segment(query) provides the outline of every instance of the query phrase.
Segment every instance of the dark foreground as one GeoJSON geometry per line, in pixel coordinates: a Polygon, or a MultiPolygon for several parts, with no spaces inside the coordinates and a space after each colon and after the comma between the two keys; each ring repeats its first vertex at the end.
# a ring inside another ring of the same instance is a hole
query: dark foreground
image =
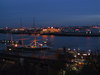
{"type": "Polygon", "coordinates": [[[51,56],[50,59],[43,58],[39,57],[41,58],[37,58],[33,56],[32,57],[20,56],[18,52],[17,56],[16,53],[14,52],[15,54],[14,54],[7,52],[2,52],[4,53],[0,53],[0,75],[99,75],[100,73],[100,55],[93,55],[91,54],[90,56],[80,59],[80,57],[75,58],[70,55],[71,54],[67,52],[63,52],[62,55],[60,51],[60,55],[58,52],[58,56],[56,53],[56,58],[55,60],[53,56],[51,60],[51,56]],[[79,62],[83,60],[84,60],[86,61],[83,62],[79,62]],[[75,61],[78,60],[77,62],[75,61]]]}

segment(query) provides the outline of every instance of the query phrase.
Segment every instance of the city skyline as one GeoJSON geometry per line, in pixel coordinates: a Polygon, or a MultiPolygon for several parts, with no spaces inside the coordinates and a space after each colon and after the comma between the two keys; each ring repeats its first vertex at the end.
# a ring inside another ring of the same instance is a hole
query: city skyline
{"type": "Polygon", "coordinates": [[[0,27],[10,26],[13,27],[19,27],[20,25],[20,18],[22,18],[22,24],[27,27],[29,26],[29,27],[33,26],[33,17],[35,17],[36,25],[44,26],[48,25],[46,26],[55,25],[53,26],[67,25],[96,25],[100,24],[100,10],[99,6],[100,8],[99,2],[100,4],[100,0],[0,0],[0,27]]]}

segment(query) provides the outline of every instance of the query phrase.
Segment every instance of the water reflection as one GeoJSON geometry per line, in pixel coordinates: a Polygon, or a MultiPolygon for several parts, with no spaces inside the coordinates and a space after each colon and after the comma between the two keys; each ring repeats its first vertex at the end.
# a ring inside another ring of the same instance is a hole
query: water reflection
{"type": "MultiPolygon", "coordinates": [[[[33,39],[34,41],[34,36],[36,36],[39,41],[43,41],[44,40],[48,41],[48,44],[54,48],[59,48],[63,47],[77,49],[79,48],[83,50],[87,50],[92,49],[90,50],[98,48],[99,50],[100,48],[100,37],[62,37],[51,35],[52,36],[45,35],[39,36],[41,35],[33,35],[35,34],[29,35],[14,35],[16,34],[12,35],[12,36],[14,40],[18,40],[22,38],[24,38],[24,42],[25,44],[29,44],[33,39]]],[[[0,40],[6,39],[9,40],[11,39],[11,35],[9,34],[0,34],[1,38],[0,36],[0,40]]]]}

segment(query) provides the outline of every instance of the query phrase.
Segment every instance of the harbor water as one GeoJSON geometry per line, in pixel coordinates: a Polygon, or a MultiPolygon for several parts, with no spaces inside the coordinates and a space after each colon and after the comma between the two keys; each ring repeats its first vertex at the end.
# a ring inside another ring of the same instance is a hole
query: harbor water
{"type": "MultiPolygon", "coordinates": [[[[55,49],[59,48],[63,48],[63,47],[75,49],[86,50],[95,50],[100,49],[100,37],[77,37],[69,36],[71,37],[67,36],[59,36],[49,35],[51,36],[45,35],[37,35],[36,38],[37,36],[37,40],[41,42],[42,41],[47,41],[49,46],[55,49]]],[[[0,40],[12,40],[10,39],[14,40],[18,40],[23,39],[25,45],[26,43],[27,45],[31,43],[32,41],[33,39],[34,41],[34,35],[26,35],[22,34],[24,35],[20,34],[16,35],[17,34],[10,35],[12,34],[0,34],[0,40]]],[[[1,50],[3,46],[1,45],[3,44],[0,44],[0,48],[1,50]]]]}

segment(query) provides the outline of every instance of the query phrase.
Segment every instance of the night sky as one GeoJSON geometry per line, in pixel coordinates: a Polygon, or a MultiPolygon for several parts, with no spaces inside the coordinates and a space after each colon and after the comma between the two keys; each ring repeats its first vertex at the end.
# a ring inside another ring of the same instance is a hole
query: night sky
{"type": "Polygon", "coordinates": [[[20,27],[20,19],[22,19],[22,22],[23,26],[30,27],[34,26],[33,25],[33,18],[36,20],[34,20],[36,25],[39,26],[54,26],[77,25],[95,25],[99,24],[100,26],[100,0],[0,0],[0,27],[10,26],[13,27],[20,27]]]}

